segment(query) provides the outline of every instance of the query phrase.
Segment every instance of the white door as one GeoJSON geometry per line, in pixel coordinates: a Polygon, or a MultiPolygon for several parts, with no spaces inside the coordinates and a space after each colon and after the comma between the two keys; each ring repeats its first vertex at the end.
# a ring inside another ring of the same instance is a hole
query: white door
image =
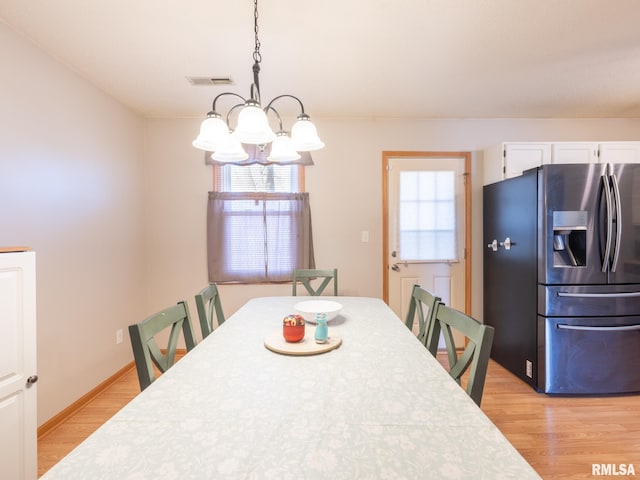
{"type": "Polygon", "coordinates": [[[36,369],[35,262],[35,252],[0,253],[0,401],[0,479],[30,480],[37,478],[37,454],[36,369]]]}
{"type": "Polygon", "coordinates": [[[387,157],[387,208],[388,212],[387,233],[387,266],[388,304],[401,319],[405,320],[413,285],[417,284],[441,297],[446,304],[461,311],[466,311],[466,290],[465,237],[466,214],[465,187],[465,171],[468,160],[464,154],[453,156],[435,156],[413,157],[393,156],[387,157]]]}

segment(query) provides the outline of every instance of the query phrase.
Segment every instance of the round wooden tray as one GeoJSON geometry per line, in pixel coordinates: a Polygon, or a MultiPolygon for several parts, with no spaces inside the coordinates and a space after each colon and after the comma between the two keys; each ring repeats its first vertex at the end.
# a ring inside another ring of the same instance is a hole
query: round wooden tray
{"type": "Polygon", "coordinates": [[[271,351],[282,354],[298,356],[313,355],[324,353],[332,350],[341,345],[342,339],[336,335],[330,335],[326,343],[316,343],[314,339],[313,332],[306,334],[304,338],[299,342],[294,343],[286,342],[283,337],[281,330],[268,335],[264,340],[264,346],[271,351]]]}

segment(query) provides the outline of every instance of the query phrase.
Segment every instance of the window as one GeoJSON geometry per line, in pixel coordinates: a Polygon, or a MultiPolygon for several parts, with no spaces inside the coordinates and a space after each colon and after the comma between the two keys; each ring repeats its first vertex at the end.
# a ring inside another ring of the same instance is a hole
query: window
{"type": "Polygon", "coordinates": [[[258,163],[250,165],[227,165],[214,167],[214,190],[224,192],[302,192],[304,189],[302,172],[304,172],[304,167],[297,165],[263,165],[258,163]]]}
{"type": "Polygon", "coordinates": [[[456,237],[455,176],[454,171],[401,171],[400,176],[399,231],[400,250],[403,260],[424,261],[453,261],[457,259],[456,237]]]}
{"type": "Polygon", "coordinates": [[[235,282],[246,283],[290,281],[295,268],[314,268],[309,199],[308,193],[303,192],[303,167],[299,165],[271,165],[253,164],[249,165],[214,165],[214,190],[209,194],[208,217],[208,248],[209,280],[216,283],[235,282]]]}

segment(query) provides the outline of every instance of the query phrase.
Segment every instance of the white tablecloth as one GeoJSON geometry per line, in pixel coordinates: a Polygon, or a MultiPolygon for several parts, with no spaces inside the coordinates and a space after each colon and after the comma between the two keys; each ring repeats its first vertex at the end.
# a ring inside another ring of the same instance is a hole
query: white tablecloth
{"type": "MultiPolygon", "coordinates": [[[[282,319],[303,297],[270,297],[253,299],[45,475],[45,480],[102,479],[297,479],[482,479],[521,479],[540,478],[485,415],[406,328],[398,317],[379,299],[352,297],[327,297],[342,303],[345,308],[329,325],[329,332],[340,336],[344,342],[338,349],[316,356],[284,356],[264,348],[264,336],[282,329],[282,319]]],[[[307,335],[313,335],[314,326],[307,324],[307,335]]]]}

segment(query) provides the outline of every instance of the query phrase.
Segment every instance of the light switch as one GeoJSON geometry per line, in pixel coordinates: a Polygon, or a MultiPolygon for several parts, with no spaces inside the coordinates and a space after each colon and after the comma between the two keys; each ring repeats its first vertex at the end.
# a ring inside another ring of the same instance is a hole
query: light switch
{"type": "Polygon", "coordinates": [[[365,243],[369,242],[369,231],[365,230],[364,229],[361,233],[361,240],[364,244],[365,243]]]}

